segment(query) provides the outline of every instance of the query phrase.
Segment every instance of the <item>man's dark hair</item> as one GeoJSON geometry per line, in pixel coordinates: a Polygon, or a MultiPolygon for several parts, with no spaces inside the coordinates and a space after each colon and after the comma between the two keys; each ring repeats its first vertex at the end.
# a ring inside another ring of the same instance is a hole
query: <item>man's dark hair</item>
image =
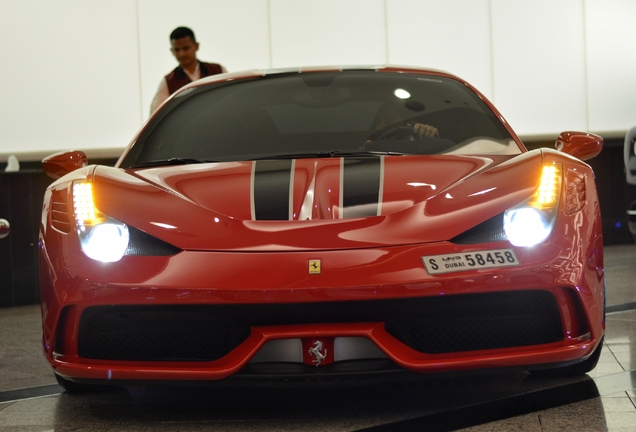
{"type": "Polygon", "coordinates": [[[171,42],[173,40],[180,39],[184,37],[190,37],[194,43],[195,42],[196,42],[195,36],[193,31],[190,28],[186,27],[179,27],[172,31],[171,35],[170,33],[170,38],[171,42]]]}

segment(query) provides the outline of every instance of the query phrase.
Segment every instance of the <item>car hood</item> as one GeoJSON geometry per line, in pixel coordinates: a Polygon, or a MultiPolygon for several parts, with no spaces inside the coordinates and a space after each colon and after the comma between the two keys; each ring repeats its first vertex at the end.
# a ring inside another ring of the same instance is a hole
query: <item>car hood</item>
{"type": "Polygon", "coordinates": [[[331,158],[211,163],[128,170],[99,166],[93,173],[96,206],[104,213],[180,248],[188,250],[246,250],[275,251],[339,249],[387,246],[446,241],[528,198],[537,187],[542,157],[541,151],[537,150],[514,156],[390,156],[362,158],[331,158]]]}

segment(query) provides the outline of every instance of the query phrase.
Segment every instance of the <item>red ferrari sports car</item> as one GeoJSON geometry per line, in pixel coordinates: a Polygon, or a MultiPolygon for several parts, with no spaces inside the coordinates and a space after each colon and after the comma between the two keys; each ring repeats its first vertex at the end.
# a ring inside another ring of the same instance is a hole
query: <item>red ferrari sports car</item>
{"type": "Polygon", "coordinates": [[[44,352],[61,384],[71,390],[98,383],[185,382],[242,382],[246,379],[342,381],[415,372],[428,373],[505,367],[576,374],[593,369],[601,352],[604,332],[604,276],[601,222],[593,171],[583,162],[602,151],[603,138],[589,133],[563,132],[553,148],[528,151],[494,106],[466,81],[440,71],[386,66],[378,68],[320,68],[219,74],[190,84],[174,94],[151,116],[114,166],[88,165],[84,152],[73,151],[50,156],[43,161],[44,171],[57,180],[45,192],[40,235],[40,265],[44,352]]]}

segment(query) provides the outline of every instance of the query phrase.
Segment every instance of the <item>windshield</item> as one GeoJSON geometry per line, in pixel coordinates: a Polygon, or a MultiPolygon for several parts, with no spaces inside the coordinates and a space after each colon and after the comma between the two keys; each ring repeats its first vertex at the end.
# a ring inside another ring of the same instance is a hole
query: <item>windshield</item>
{"type": "Polygon", "coordinates": [[[188,163],[210,161],[234,161],[275,158],[326,157],[382,153],[389,154],[519,154],[520,149],[500,121],[470,89],[456,80],[431,75],[396,73],[380,73],[373,71],[330,72],[279,74],[243,81],[216,83],[191,89],[173,98],[147,127],[122,163],[122,167],[145,166],[163,163],[188,163]]]}

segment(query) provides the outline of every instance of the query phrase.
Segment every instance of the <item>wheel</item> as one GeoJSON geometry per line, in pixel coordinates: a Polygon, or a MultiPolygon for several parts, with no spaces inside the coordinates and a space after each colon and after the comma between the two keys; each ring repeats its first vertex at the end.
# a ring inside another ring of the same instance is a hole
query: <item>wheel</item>
{"type": "Polygon", "coordinates": [[[602,351],[604,336],[595,350],[587,359],[582,362],[568,366],[549,369],[544,369],[531,371],[531,374],[539,376],[552,377],[562,377],[583,375],[593,370],[596,366],[599,360],[602,351]]]}

